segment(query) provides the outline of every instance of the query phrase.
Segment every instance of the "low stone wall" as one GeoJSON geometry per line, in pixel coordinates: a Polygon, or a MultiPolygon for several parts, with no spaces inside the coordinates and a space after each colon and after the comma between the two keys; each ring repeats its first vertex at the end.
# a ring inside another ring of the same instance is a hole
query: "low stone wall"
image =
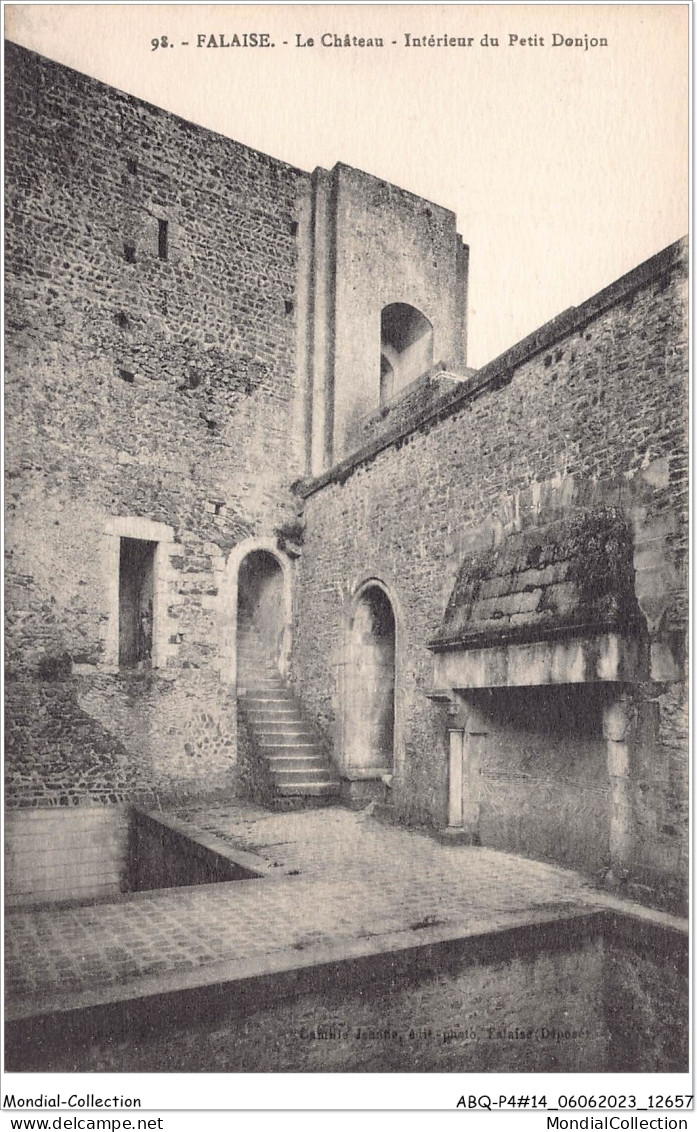
{"type": "Polygon", "coordinates": [[[9,1025],[10,1069],[40,1068],[45,1071],[114,1072],[134,1071],[241,1072],[687,1072],[689,1051],[687,934],[627,917],[603,913],[406,948],[342,961],[323,961],[248,978],[145,999],[9,1025]]]}
{"type": "Polygon", "coordinates": [[[103,806],[94,805],[65,808],[26,808],[5,813],[5,894],[8,907],[100,900],[130,892],[251,879],[265,874],[265,862],[168,817],[121,805],[103,806]]]}
{"type": "Polygon", "coordinates": [[[129,888],[135,892],[157,889],[251,879],[261,875],[263,871],[255,870],[239,860],[240,856],[247,858],[249,854],[236,854],[228,847],[212,845],[212,838],[196,836],[181,823],[161,815],[148,814],[137,809],[132,812],[129,859],[129,888]]]}

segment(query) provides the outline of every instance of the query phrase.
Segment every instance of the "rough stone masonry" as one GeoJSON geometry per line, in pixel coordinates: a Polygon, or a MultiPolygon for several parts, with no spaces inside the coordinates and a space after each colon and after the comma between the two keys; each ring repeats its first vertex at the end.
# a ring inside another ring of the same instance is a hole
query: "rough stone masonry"
{"type": "Polygon", "coordinates": [[[264,605],[266,638],[279,637],[278,664],[341,777],[345,802],[377,801],[394,820],[431,827],[450,837],[563,863],[645,899],[684,900],[687,874],[686,586],[687,524],[686,248],[679,242],[542,328],[477,372],[466,367],[467,252],[450,211],[345,165],[308,174],[8,43],[7,49],[6,699],[6,803],[13,811],[10,860],[27,893],[41,871],[21,810],[126,807],[134,801],[234,793],[254,778],[246,734],[237,727],[237,623],[264,605]]]}

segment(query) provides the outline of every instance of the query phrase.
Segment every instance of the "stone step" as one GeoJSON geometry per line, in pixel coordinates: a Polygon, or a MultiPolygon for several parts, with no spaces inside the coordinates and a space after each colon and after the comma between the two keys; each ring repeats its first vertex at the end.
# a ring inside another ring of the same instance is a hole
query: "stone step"
{"type": "Polygon", "coordinates": [[[246,713],[254,722],[263,718],[280,721],[292,716],[300,722],[303,717],[296,704],[289,700],[282,703],[258,704],[251,706],[247,706],[246,713]]]}
{"type": "Polygon", "coordinates": [[[255,687],[249,686],[238,687],[239,697],[246,701],[259,699],[292,701],[293,697],[288,694],[283,694],[281,689],[263,688],[255,687]]]}
{"type": "Polygon", "coordinates": [[[333,781],[316,783],[307,781],[300,783],[286,783],[277,785],[276,789],[279,794],[283,796],[332,796],[338,794],[340,789],[339,783],[333,781]]]}
{"type": "Polygon", "coordinates": [[[238,680],[238,692],[247,698],[251,695],[273,695],[279,698],[287,698],[288,691],[281,682],[260,682],[256,677],[254,681],[242,679],[238,680]]]}
{"type": "Polygon", "coordinates": [[[242,695],[246,698],[258,698],[259,696],[269,698],[281,698],[286,699],[292,697],[292,693],[289,687],[281,682],[260,682],[241,679],[238,683],[238,695],[242,695]]]}
{"type": "Polygon", "coordinates": [[[272,781],[276,790],[286,787],[302,786],[305,790],[308,786],[319,787],[335,787],[335,780],[325,771],[319,771],[316,775],[309,771],[272,771],[272,781]]]}
{"type": "Polygon", "coordinates": [[[326,767],[320,768],[297,768],[279,769],[272,767],[271,772],[274,782],[279,785],[290,785],[309,782],[318,784],[328,782],[335,782],[334,778],[326,767]]]}
{"type": "Polygon", "coordinates": [[[313,732],[303,732],[295,729],[305,726],[302,720],[276,716],[269,720],[248,720],[250,727],[257,741],[273,743],[279,740],[283,741],[287,739],[292,742],[316,742],[316,737],[313,732]],[[274,726],[278,721],[282,721],[280,726],[274,726]],[[288,728],[284,725],[288,723],[288,728]]]}
{"type": "Polygon", "coordinates": [[[275,715],[271,720],[248,719],[249,725],[259,743],[275,743],[275,739],[290,739],[291,743],[299,743],[316,740],[311,731],[309,735],[298,734],[292,729],[302,726],[302,720],[296,720],[287,715],[275,715]],[[274,728],[273,723],[279,720],[290,725],[290,732],[283,728],[274,728]]]}
{"type": "Polygon", "coordinates": [[[322,750],[320,746],[312,736],[302,736],[277,734],[263,737],[257,736],[257,741],[260,747],[264,749],[267,757],[275,752],[284,753],[286,749],[295,754],[313,753],[321,756],[322,750]]]}
{"type": "Polygon", "coordinates": [[[254,728],[258,738],[264,740],[280,736],[285,736],[291,739],[296,740],[303,738],[315,740],[314,733],[302,720],[296,721],[286,721],[279,723],[273,723],[268,721],[261,723],[255,722],[254,728]]]}
{"type": "Polygon", "coordinates": [[[246,695],[238,697],[242,707],[252,711],[275,710],[287,710],[291,708],[294,710],[299,710],[299,706],[293,697],[288,696],[284,697],[276,696],[272,698],[268,696],[261,696],[246,695]]]}
{"type": "Polygon", "coordinates": [[[279,736],[278,739],[275,738],[264,741],[259,741],[259,746],[265,751],[272,752],[276,751],[280,752],[285,751],[296,753],[305,751],[313,753],[321,754],[321,748],[319,744],[313,740],[305,741],[296,741],[291,738],[284,738],[279,736]]]}
{"type": "Polygon", "coordinates": [[[252,704],[242,701],[242,707],[247,714],[256,719],[263,717],[283,719],[289,714],[293,714],[298,720],[302,719],[302,714],[299,709],[298,705],[291,700],[277,700],[275,701],[258,701],[252,704]]]}
{"type": "Polygon", "coordinates": [[[260,683],[256,677],[253,681],[240,678],[238,681],[238,696],[245,699],[259,695],[266,696],[272,695],[276,698],[288,698],[288,690],[282,684],[268,684],[260,683]]]}
{"type": "Polygon", "coordinates": [[[303,805],[303,798],[310,804],[339,797],[340,785],[335,770],[325,754],[291,689],[251,631],[240,640],[238,652],[238,703],[246,719],[260,756],[265,760],[276,801],[291,806],[303,805]]]}
{"type": "Polygon", "coordinates": [[[293,698],[290,692],[283,694],[280,691],[273,694],[255,690],[248,690],[242,698],[246,704],[263,706],[277,704],[281,705],[293,702],[293,698]]]}
{"type": "Polygon", "coordinates": [[[253,729],[258,743],[265,747],[288,746],[303,747],[318,747],[319,745],[314,735],[310,735],[296,734],[292,733],[288,734],[283,731],[279,731],[268,734],[262,736],[258,728],[255,725],[253,729]]]}
{"type": "Polygon", "coordinates": [[[303,721],[299,713],[294,709],[290,708],[285,712],[278,710],[255,712],[247,712],[246,717],[251,727],[256,731],[263,728],[264,724],[281,725],[287,723],[291,725],[300,725],[303,721]]]}
{"type": "Polygon", "coordinates": [[[294,730],[300,729],[314,735],[314,731],[300,712],[296,710],[293,714],[286,713],[282,714],[260,712],[254,713],[254,726],[257,731],[267,730],[274,732],[287,728],[294,730]]]}
{"type": "Polygon", "coordinates": [[[280,713],[277,712],[273,713],[257,713],[248,715],[248,721],[250,725],[257,734],[268,727],[272,733],[278,733],[285,725],[289,725],[291,729],[302,726],[305,723],[297,712],[280,713]]]}
{"type": "Polygon", "coordinates": [[[271,771],[298,770],[302,771],[305,767],[309,770],[322,770],[327,771],[327,760],[321,755],[300,755],[295,757],[286,755],[270,755],[266,757],[271,771]]]}

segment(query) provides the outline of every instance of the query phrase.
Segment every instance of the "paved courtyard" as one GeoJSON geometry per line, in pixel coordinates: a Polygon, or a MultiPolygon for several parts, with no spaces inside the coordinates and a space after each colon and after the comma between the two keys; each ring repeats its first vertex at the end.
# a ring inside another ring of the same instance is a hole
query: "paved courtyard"
{"type": "Polygon", "coordinates": [[[7,1017],[11,1019],[77,1005],[90,1005],[188,985],[217,977],[224,967],[226,977],[277,970],[374,949],[398,947],[409,936],[422,940],[488,931],[541,918],[548,919],[609,902],[575,872],[484,848],[442,844],[425,834],[389,826],[364,813],[334,807],[278,814],[240,803],[175,810],[169,816],[258,856],[266,863],[267,875],[258,879],[132,894],[107,904],[11,912],[6,917],[6,969],[7,1017]]]}

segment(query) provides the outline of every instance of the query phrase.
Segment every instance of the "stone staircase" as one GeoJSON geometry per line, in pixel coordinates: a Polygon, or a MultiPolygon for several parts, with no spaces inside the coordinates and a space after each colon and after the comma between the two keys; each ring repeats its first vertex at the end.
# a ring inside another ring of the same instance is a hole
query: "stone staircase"
{"type": "Polygon", "coordinates": [[[238,704],[247,724],[256,753],[265,763],[266,777],[270,782],[272,796],[269,800],[272,804],[282,802],[314,805],[332,801],[339,796],[340,785],[338,777],[301,708],[275,664],[268,655],[258,634],[253,627],[247,627],[241,637],[238,648],[238,704]]]}

